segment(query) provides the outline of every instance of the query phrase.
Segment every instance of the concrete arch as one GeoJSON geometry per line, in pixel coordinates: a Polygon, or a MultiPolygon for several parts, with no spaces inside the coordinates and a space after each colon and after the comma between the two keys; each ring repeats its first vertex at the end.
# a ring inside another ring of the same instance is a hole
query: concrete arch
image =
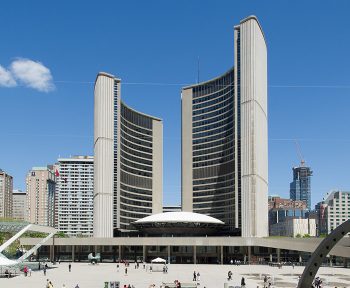
{"type": "Polygon", "coordinates": [[[319,268],[325,259],[332,249],[339,241],[341,239],[350,231],[350,219],[349,219],[334,230],[321,242],[317,248],[313,253],[308,263],[303,272],[298,284],[298,288],[307,288],[312,287],[312,283],[317,273],[319,268]]]}

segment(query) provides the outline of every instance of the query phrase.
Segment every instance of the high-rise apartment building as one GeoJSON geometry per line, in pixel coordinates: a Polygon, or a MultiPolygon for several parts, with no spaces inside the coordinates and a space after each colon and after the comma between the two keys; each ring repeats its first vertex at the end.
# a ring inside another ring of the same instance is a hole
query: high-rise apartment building
{"type": "Polygon", "coordinates": [[[127,106],[121,99],[121,80],[107,73],[99,73],[96,78],[94,90],[94,237],[110,237],[131,230],[130,223],[154,213],[162,213],[162,161],[163,125],[160,119],[141,113],[127,106]]]}
{"type": "MultiPolygon", "coordinates": [[[[350,219],[350,192],[346,191],[332,191],[327,194],[326,199],[322,203],[322,207],[324,208],[325,220],[326,227],[320,226],[320,232],[326,232],[328,235],[333,230],[344,222],[350,219]]],[[[319,222],[322,226],[322,222],[320,218],[319,222]]]]}
{"type": "Polygon", "coordinates": [[[54,173],[52,169],[48,167],[33,167],[28,173],[26,179],[26,196],[27,194],[26,203],[27,207],[26,211],[27,221],[36,224],[50,226],[54,227],[55,213],[55,200],[56,178],[54,173]]]}
{"type": "Polygon", "coordinates": [[[13,189],[13,177],[1,169],[0,170],[0,217],[5,218],[12,218],[13,201],[13,197],[12,193],[13,189]]]}
{"type": "Polygon", "coordinates": [[[13,218],[19,220],[25,220],[26,204],[26,193],[21,191],[22,190],[13,190],[13,218]]]}
{"type": "Polygon", "coordinates": [[[290,198],[294,200],[299,200],[306,201],[308,209],[311,210],[311,180],[312,172],[310,167],[308,167],[301,165],[301,166],[293,168],[293,182],[290,183],[290,198]]]}
{"type": "Polygon", "coordinates": [[[56,219],[54,227],[70,236],[93,236],[93,195],[94,161],[92,156],[75,156],[70,158],[59,158],[58,162],[55,166],[56,183],[56,211],[55,215],[56,219]]]}
{"type": "Polygon", "coordinates": [[[234,27],[234,53],[235,67],[218,77],[208,81],[183,88],[182,94],[182,211],[191,211],[212,216],[225,222],[227,229],[245,237],[260,237],[268,235],[268,208],[267,204],[268,178],[267,100],[267,49],[264,35],[256,16],[251,16],[241,21],[239,25],[234,27]]]}

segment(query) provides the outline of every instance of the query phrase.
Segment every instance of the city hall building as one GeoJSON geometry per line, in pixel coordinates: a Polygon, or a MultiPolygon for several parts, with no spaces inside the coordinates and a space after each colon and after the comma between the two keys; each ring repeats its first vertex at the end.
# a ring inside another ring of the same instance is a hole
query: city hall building
{"type": "MultiPolygon", "coordinates": [[[[172,207],[170,211],[162,214],[162,120],[134,110],[121,101],[121,80],[107,73],[99,73],[95,82],[94,99],[94,237],[84,238],[51,238],[36,253],[37,260],[47,257],[52,260],[71,261],[88,261],[89,253],[100,253],[102,262],[135,261],[149,261],[160,256],[170,263],[214,263],[227,264],[234,260],[244,263],[272,263],[289,262],[304,264],[323,239],[317,238],[272,238],[268,237],[268,147],[267,124],[267,49],[264,35],[256,16],[250,16],[234,27],[234,56],[235,66],[217,78],[182,88],[182,212],[177,211],[177,207],[172,207]]],[[[328,253],[329,261],[340,262],[347,266],[350,255],[350,237],[345,237],[328,253]]],[[[23,238],[20,243],[29,249],[42,240],[33,238],[23,238]]]]}
{"type": "Polygon", "coordinates": [[[162,188],[163,128],[162,120],[139,112],[126,105],[121,99],[121,80],[107,73],[98,73],[94,89],[94,226],[94,237],[114,237],[131,230],[130,223],[154,213],[162,213],[162,188]]]}
{"type": "Polygon", "coordinates": [[[234,54],[235,66],[221,76],[205,82],[182,88],[182,207],[183,211],[202,213],[216,218],[224,222],[227,228],[231,233],[245,237],[263,237],[268,235],[268,146],[267,123],[267,51],[264,34],[256,17],[250,16],[234,27],[234,54]]]}

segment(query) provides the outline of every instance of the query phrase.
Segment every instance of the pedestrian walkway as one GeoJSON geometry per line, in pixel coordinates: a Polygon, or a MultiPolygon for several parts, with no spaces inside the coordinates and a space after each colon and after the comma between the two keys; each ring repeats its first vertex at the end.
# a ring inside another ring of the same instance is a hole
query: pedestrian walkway
{"type": "MultiPolygon", "coordinates": [[[[271,287],[295,287],[302,272],[304,267],[297,267],[285,266],[281,269],[265,265],[211,265],[175,264],[167,265],[168,269],[168,273],[163,273],[163,271],[152,272],[146,267],[150,265],[140,265],[138,269],[132,265],[128,266],[127,275],[125,272],[124,264],[119,264],[119,272],[116,263],[105,263],[94,265],[86,263],[71,263],[71,272],[69,272],[69,262],[63,262],[49,267],[46,272],[46,276],[44,276],[43,271],[33,271],[31,277],[18,276],[10,279],[4,278],[0,278],[0,288],[23,287],[30,288],[45,287],[48,278],[52,282],[54,287],[62,287],[64,283],[66,288],[74,288],[78,284],[80,288],[89,288],[104,287],[104,282],[119,281],[122,288],[125,285],[134,285],[135,288],[144,288],[154,284],[156,288],[165,283],[174,283],[175,279],[182,283],[193,283],[202,288],[223,288],[225,282],[230,286],[240,286],[243,276],[247,288],[263,287],[265,275],[272,283],[271,287]],[[232,272],[231,279],[233,280],[228,280],[228,271],[232,272]],[[194,271],[197,275],[194,281],[194,271]]],[[[318,276],[324,280],[325,287],[350,287],[350,269],[338,268],[321,267],[318,276]]]]}

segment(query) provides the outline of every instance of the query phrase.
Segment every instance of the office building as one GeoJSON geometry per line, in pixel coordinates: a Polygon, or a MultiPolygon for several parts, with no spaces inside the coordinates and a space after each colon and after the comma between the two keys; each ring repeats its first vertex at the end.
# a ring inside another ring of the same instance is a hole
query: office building
{"type": "Polygon", "coordinates": [[[234,27],[234,56],[235,66],[222,75],[211,80],[182,88],[182,211],[201,213],[214,217],[224,222],[229,232],[247,237],[262,237],[268,235],[268,201],[267,197],[268,187],[268,152],[267,121],[267,49],[264,35],[256,16],[251,16],[241,21],[239,25],[234,27]]]}
{"type": "Polygon", "coordinates": [[[26,212],[27,221],[36,224],[49,226],[54,227],[55,213],[55,201],[56,179],[55,175],[53,170],[49,167],[33,167],[28,173],[26,177],[26,196],[27,194],[26,203],[27,207],[26,212]]]}
{"type": "Polygon", "coordinates": [[[55,228],[70,236],[93,236],[93,185],[94,169],[93,156],[75,156],[68,158],[59,158],[58,162],[55,166],[56,183],[56,215],[55,228]]]}
{"type": "Polygon", "coordinates": [[[336,227],[340,225],[344,222],[350,219],[350,192],[346,191],[332,191],[327,194],[326,198],[322,203],[325,210],[324,210],[326,221],[326,227],[327,228],[323,227],[319,230],[327,232],[327,234],[331,233],[336,227]]]}
{"type": "Polygon", "coordinates": [[[284,199],[278,196],[269,196],[269,200],[268,204],[269,210],[269,224],[270,236],[271,234],[271,225],[281,222],[287,221],[285,219],[291,218],[298,219],[302,219],[306,217],[307,210],[307,206],[305,201],[296,200],[288,199],[284,199]]]}
{"type": "Polygon", "coordinates": [[[26,206],[26,193],[21,191],[22,190],[13,190],[13,215],[12,217],[17,220],[21,220],[24,221],[26,217],[25,218],[26,206]]]}
{"type": "Polygon", "coordinates": [[[107,73],[98,73],[94,89],[94,237],[112,237],[131,230],[130,223],[152,214],[162,212],[162,174],[163,142],[162,129],[163,125],[160,119],[141,113],[127,106],[121,99],[121,80],[107,73]]]}
{"type": "Polygon", "coordinates": [[[290,198],[294,200],[299,200],[306,201],[308,210],[311,210],[311,180],[312,172],[310,167],[303,166],[303,162],[302,161],[302,165],[298,167],[294,167],[293,170],[293,182],[290,183],[290,198]]]}
{"type": "Polygon", "coordinates": [[[12,193],[13,189],[13,177],[5,172],[4,170],[0,169],[0,218],[11,218],[12,216],[13,202],[13,197],[12,193]]]}
{"type": "Polygon", "coordinates": [[[314,215],[315,213],[316,223],[318,228],[317,231],[318,236],[322,234],[328,234],[327,221],[327,204],[323,201],[319,202],[315,205],[314,215]]]}
{"type": "Polygon", "coordinates": [[[270,236],[274,236],[297,237],[303,237],[308,236],[315,237],[316,235],[316,223],[315,219],[306,219],[298,218],[300,219],[294,218],[287,218],[285,221],[276,223],[270,226],[270,236]]]}

